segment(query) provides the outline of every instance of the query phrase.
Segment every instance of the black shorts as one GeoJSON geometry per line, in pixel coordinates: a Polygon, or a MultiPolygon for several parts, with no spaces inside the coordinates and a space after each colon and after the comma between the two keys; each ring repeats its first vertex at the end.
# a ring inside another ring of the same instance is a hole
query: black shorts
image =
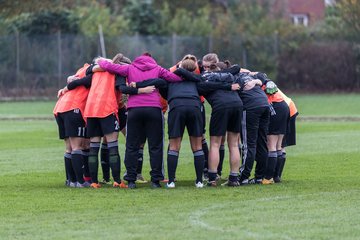
{"type": "Polygon", "coordinates": [[[118,109],[119,127],[120,131],[126,126],[127,116],[127,111],[126,107],[125,107],[118,109]]]}
{"type": "Polygon", "coordinates": [[[298,114],[297,112],[295,115],[290,118],[287,128],[286,134],[283,139],[282,145],[283,149],[284,147],[296,145],[296,118],[298,114]]]}
{"type": "Polygon", "coordinates": [[[271,115],[270,118],[268,135],[273,135],[286,134],[289,118],[289,108],[285,101],[281,101],[283,102],[276,102],[272,103],[272,108],[273,106],[275,114],[271,115]]]}
{"type": "Polygon", "coordinates": [[[189,136],[197,137],[201,137],[203,133],[203,119],[201,111],[201,108],[194,106],[179,106],[172,109],[171,110],[168,115],[168,132],[169,138],[175,138],[182,137],[184,132],[185,127],[186,125],[189,136]]]}
{"type": "Polygon", "coordinates": [[[70,137],[85,137],[86,133],[85,122],[79,109],[75,109],[62,113],[58,113],[55,117],[56,121],[58,125],[59,133],[59,137],[60,139],[64,139],[70,137]]]}
{"type": "Polygon", "coordinates": [[[202,126],[203,130],[203,134],[207,133],[206,132],[206,118],[205,105],[203,102],[202,104],[201,108],[202,107],[201,111],[202,115],[203,127],[202,126]]]}
{"type": "Polygon", "coordinates": [[[87,121],[87,125],[88,137],[102,137],[105,135],[115,132],[119,132],[120,126],[119,127],[119,122],[114,113],[104,118],[88,118],[87,121]]]}
{"type": "Polygon", "coordinates": [[[243,107],[234,107],[230,108],[225,108],[214,111],[211,113],[210,126],[210,136],[223,136],[225,135],[227,131],[236,133],[240,133],[241,131],[241,123],[243,107]]]}

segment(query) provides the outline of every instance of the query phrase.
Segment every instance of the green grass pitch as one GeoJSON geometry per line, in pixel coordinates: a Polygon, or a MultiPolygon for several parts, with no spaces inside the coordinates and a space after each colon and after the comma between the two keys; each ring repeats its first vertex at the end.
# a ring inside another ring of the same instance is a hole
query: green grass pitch
{"type": "MultiPolygon", "coordinates": [[[[194,187],[194,172],[192,155],[187,137],[184,137],[177,174],[178,181],[176,189],[151,189],[148,184],[139,185],[137,190],[117,189],[106,187],[99,189],[71,189],[64,186],[63,143],[58,139],[56,122],[51,119],[51,112],[55,102],[0,103],[0,187],[0,239],[199,239],[360,239],[360,121],[330,120],[321,121],[321,117],[360,117],[360,95],[334,95],[316,96],[294,95],[294,99],[301,114],[297,123],[297,146],[288,148],[287,153],[288,159],[284,170],[283,183],[269,186],[250,186],[235,188],[222,187],[198,189],[194,187]],[[304,121],[307,116],[318,116],[320,119],[304,121]],[[36,120],[37,115],[44,119],[36,120]]],[[[144,167],[144,176],[149,179],[149,161],[146,153],[144,167]]],[[[121,159],[124,155],[124,138],[119,136],[121,159]]],[[[226,152],[224,173],[228,173],[228,152],[226,152]]],[[[125,169],[122,163],[122,174],[125,169]]],[[[206,108],[209,116],[210,108],[206,108]]]]}

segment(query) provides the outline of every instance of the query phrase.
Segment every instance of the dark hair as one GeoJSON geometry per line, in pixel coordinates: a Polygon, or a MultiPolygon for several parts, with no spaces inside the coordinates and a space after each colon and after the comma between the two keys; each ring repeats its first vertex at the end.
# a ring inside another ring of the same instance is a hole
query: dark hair
{"type": "Polygon", "coordinates": [[[218,58],[217,54],[213,53],[209,53],[205,55],[205,57],[204,55],[202,60],[204,63],[204,61],[212,63],[216,63],[219,62],[219,58],[218,58]]]}
{"type": "Polygon", "coordinates": [[[131,60],[123,55],[122,53],[119,53],[115,55],[113,59],[112,58],[113,63],[120,64],[131,64],[131,60]]]}
{"type": "Polygon", "coordinates": [[[196,56],[195,56],[191,54],[188,54],[184,56],[182,60],[182,61],[185,60],[189,59],[195,62],[196,64],[197,60],[196,56]]]}
{"type": "Polygon", "coordinates": [[[145,52],[141,55],[151,57],[153,56],[148,52],[145,52]]]}
{"type": "Polygon", "coordinates": [[[191,72],[195,71],[197,67],[196,62],[194,60],[190,59],[186,59],[182,61],[180,65],[183,68],[191,72]]]}
{"type": "Polygon", "coordinates": [[[231,66],[231,64],[229,60],[225,60],[224,62],[220,62],[216,63],[216,66],[220,68],[221,70],[230,68],[231,66]]]}
{"type": "Polygon", "coordinates": [[[227,68],[230,68],[231,66],[231,62],[229,60],[225,60],[224,62],[227,66],[227,68]]]}

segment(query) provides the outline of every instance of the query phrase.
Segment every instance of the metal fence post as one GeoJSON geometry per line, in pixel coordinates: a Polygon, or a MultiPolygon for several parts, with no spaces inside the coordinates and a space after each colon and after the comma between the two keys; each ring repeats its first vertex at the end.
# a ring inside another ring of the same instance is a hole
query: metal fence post
{"type": "Polygon", "coordinates": [[[15,28],[16,45],[16,87],[17,89],[19,85],[20,73],[20,46],[19,31],[15,28]]]}
{"type": "Polygon", "coordinates": [[[103,32],[101,23],[100,25],[99,23],[98,28],[99,35],[100,41],[100,45],[101,49],[102,57],[106,58],[106,54],[105,45],[103,32]]]}
{"type": "Polygon", "coordinates": [[[177,47],[177,37],[176,33],[173,33],[172,36],[172,63],[174,66],[177,62],[176,63],[177,59],[176,53],[177,47]]]}

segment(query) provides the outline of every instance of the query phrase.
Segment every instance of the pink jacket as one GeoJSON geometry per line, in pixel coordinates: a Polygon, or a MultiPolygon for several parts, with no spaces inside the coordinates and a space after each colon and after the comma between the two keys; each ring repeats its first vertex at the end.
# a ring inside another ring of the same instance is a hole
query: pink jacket
{"type": "MultiPolygon", "coordinates": [[[[100,60],[98,63],[100,67],[104,70],[114,74],[118,74],[122,76],[126,76],[128,83],[135,82],[141,82],[141,81],[153,78],[161,78],[171,82],[177,82],[182,80],[181,78],[158,65],[155,60],[151,57],[142,55],[138,57],[129,65],[124,65],[114,64],[104,60],[100,60]]],[[[142,107],[156,107],[161,108],[160,95],[157,89],[152,93],[146,94],[130,95],[128,99],[128,103],[127,108],[142,107]]]]}

